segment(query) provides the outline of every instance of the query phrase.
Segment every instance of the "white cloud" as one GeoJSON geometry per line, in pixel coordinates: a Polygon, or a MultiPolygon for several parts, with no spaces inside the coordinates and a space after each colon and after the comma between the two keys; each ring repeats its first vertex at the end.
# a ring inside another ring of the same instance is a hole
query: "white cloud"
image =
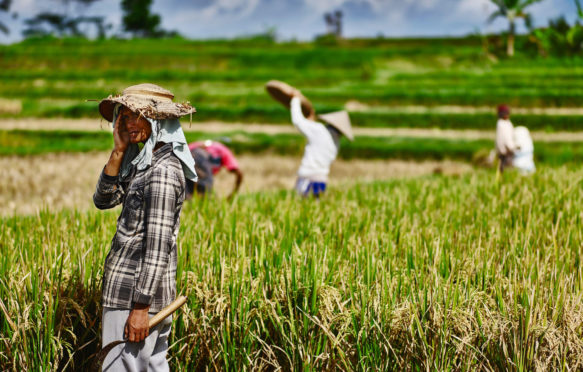
{"type": "Polygon", "coordinates": [[[306,6],[307,6],[318,12],[325,12],[337,9],[349,3],[370,7],[376,14],[389,16],[393,13],[401,13],[412,8],[419,10],[430,10],[436,8],[439,4],[441,0],[304,0],[306,6]]]}
{"type": "MultiPolygon", "coordinates": [[[[151,11],[161,15],[163,28],[178,31],[188,37],[201,38],[226,37],[261,32],[268,26],[275,26],[278,30],[278,35],[283,38],[297,37],[308,40],[326,30],[322,14],[338,9],[345,9],[344,32],[345,36],[374,36],[381,32],[387,36],[426,35],[463,35],[479,29],[483,32],[496,32],[507,29],[507,23],[501,18],[491,24],[486,22],[489,15],[495,9],[490,0],[185,0],[155,0],[151,11]]],[[[24,19],[29,18],[42,11],[64,11],[59,0],[13,0],[13,10],[19,13],[19,19],[13,20],[6,15],[1,19],[8,24],[12,31],[8,36],[0,35],[0,42],[15,41],[20,39],[24,19]]],[[[572,0],[545,0],[529,8],[537,25],[546,25],[549,19],[565,13],[572,22],[576,8],[572,0]]],[[[120,30],[121,17],[120,0],[101,0],[86,9],[85,14],[104,16],[115,25],[114,31],[120,30]]],[[[72,14],[76,13],[72,6],[72,14]]]]}
{"type": "Polygon", "coordinates": [[[199,18],[206,18],[219,17],[224,14],[235,15],[239,18],[245,18],[255,11],[260,1],[261,0],[214,0],[211,4],[196,11],[191,14],[199,18]]]}
{"type": "Polygon", "coordinates": [[[28,12],[32,10],[34,10],[36,1],[34,0],[21,0],[12,3],[11,10],[17,12],[21,13],[22,12],[28,12]]]}
{"type": "Polygon", "coordinates": [[[474,19],[484,18],[489,14],[495,9],[495,5],[493,5],[491,1],[487,0],[461,0],[457,7],[455,11],[455,15],[459,17],[468,17],[474,19]]]}
{"type": "Polygon", "coordinates": [[[330,11],[335,10],[344,4],[347,0],[304,0],[307,7],[317,12],[322,13],[330,11]]]}

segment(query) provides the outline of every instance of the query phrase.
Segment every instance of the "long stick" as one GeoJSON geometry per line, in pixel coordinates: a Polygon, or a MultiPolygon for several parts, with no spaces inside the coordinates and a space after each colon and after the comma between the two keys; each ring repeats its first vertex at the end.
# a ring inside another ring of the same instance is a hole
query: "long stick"
{"type": "Polygon", "coordinates": [[[149,327],[150,329],[154,327],[185,304],[188,299],[184,296],[179,296],[170,304],[155,315],[149,320],[149,327]]]}

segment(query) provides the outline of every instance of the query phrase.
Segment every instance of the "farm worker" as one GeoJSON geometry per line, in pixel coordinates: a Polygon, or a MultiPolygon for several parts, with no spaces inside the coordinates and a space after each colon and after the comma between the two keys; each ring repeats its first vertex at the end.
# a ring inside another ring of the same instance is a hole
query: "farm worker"
{"type": "Polygon", "coordinates": [[[519,126],[514,129],[514,141],[516,145],[516,150],[514,154],[513,163],[514,168],[518,169],[521,173],[525,174],[532,173],[536,170],[533,157],[533,153],[534,149],[533,142],[528,129],[523,126],[519,126]]]}
{"type": "Polygon", "coordinates": [[[298,193],[304,196],[312,195],[317,198],[325,191],[331,164],[338,154],[340,139],[342,135],[346,136],[349,140],[353,141],[353,136],[349,117],[347,111],[340,111],[318,116],[324,123],[317,122],[314,113],[306,118],[302,112],[300,96],[297,90],[290,102],[291,117],[292,123],[306,138],[307,142],[298,172],[298,176],[295,188],[298,193]]]}
{"type": "Polygon", "coordinates": [[[195,191],[202,196],[211,191],[213,186],[213,178],[223,167],[236,176],[233,188],[227,199],[231,199],[237,193],[241,185],[243,178],[243,174],[235,157],[228,147],[217,141],[207,140],[205,141],[200,141],[189,144],[189,148],[195,161],[197,169],[198,181],[196,185],[192,182],[187,180],[186,186],[187,190],[187,198],[190,198],[195,191]]]}
{"type": "Polygon", "coordinates": [[[172,102],[174,95],[169,91],[153,84],[141,84],[126,88],[121,96],[110,96],[99,103],[99,110],[102,116],[113,124],[114,149],[99,178],[93,198],[95,206],[100,209],[109,209],[119,204],[123,205],[109,253],[105,260],[102,289],[102,345],[126,338],[131,342],[116,347],[108,355],[103,364],[103,371],[168,371],[169,367],[166,358],[171,322],[170,318],[148,331],[148,317],[171,303],[176,298],[177,238],[179,227],[179,219],[185,195],[185,179],[197,180],[194,163],[178,118],[197,111],[187,103],[179,104],[172,102]],[[143,144],[141,151],[138,142],[143,144]]]}
{"type": "Polygon", "coordinates": [[[516,149],[516,145],[514,141],[514,128],[510,120],[510,108],[506,105],[500,105],[498,108],[498,118],[496,130],[496,150],[499,160],[499,171],[503,172],[505,168],[512,166],[512,162],[516,149]]]}

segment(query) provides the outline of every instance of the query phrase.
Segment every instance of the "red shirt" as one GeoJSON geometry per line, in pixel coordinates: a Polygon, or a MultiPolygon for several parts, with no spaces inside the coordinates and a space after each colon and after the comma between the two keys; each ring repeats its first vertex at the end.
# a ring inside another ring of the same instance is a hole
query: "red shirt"
{"type": "Polygon", "coordinates": [[[209,146],[205,146],[205,141],[198,141],[193,143],[189,144],[189,148],[191,151],[196,148],[201,148],[205,150],[209,153],[211,160],[212,165],[211,167],[213,174],[218,173],[221,168],[224,167],[228,170],[231,171],[239,169],[239,166],[237,161],[233,154],[226,146],[219,142],[213,141],[209,146]]]}

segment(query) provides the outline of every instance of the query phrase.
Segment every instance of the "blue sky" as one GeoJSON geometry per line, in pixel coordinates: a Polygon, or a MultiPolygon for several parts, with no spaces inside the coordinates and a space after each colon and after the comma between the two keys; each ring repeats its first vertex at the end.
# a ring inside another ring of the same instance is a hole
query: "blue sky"
{"type": "MultiPolygon", "coordinates": [[[[367,36],[433,36],[464,35],[475,32],[495,32],[507,27],[502,19],[489,24],[485,21],[494,8],[489,0],[164,0],[154,0],[153,11],[161,15],[164,29],[177,30],[189,38],[208,38],[231,37],[262,32],[271,27],[275,27],[278,37],[283,40],[289,39],[310,40],[316,35],[325,32],[324,13],[338,9],[344,10],[344,35],[348,37],[367,36]]],[[[102,0],[85,9],[77,9],[71,5],[63,6],[59,0],[13,0],[13,8],[20,16],[15,20],[0,12],[0,20],[11,27],[11,34],[7,36],[0,33],[0,42],[4,43],[18,41],[21,37],[22,20],[42,11],[63,11],[67,9],[70,14],[84,12],[88,15],[104,15],[114,26],[115,31],[120,31],[121,13],[118,0],[102,0]]],[[[575,18],[574,0],[544,0],[529,8],[537,25],[546,25],[549,19],[564,14],[571,23],[575,18]]]]}

